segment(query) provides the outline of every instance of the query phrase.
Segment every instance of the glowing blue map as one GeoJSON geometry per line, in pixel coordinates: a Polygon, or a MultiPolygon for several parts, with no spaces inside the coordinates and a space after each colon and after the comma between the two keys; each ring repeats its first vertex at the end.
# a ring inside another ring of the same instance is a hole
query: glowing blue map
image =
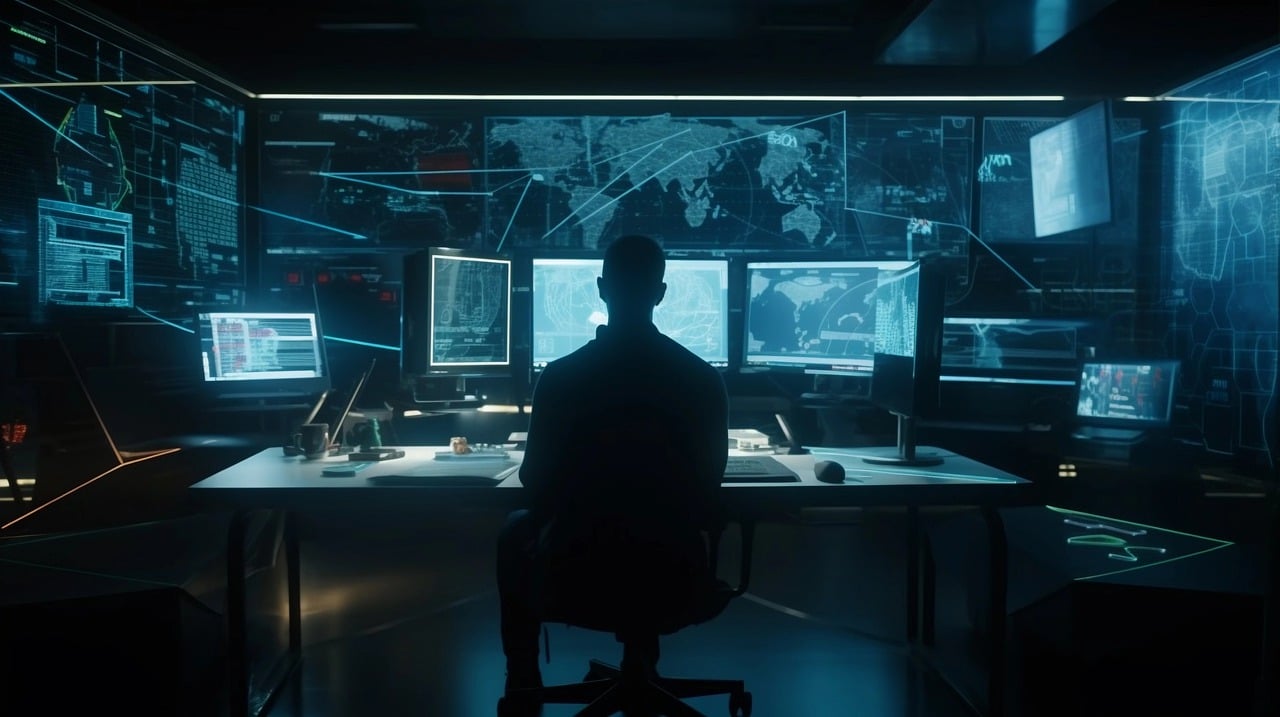
{"type": "Polygon", "coordinates": [[[845,204],[844,112],[814,117],[677,117],[665,114],[644,117],[592,116],[564,117],[493,117],[486,119],[485,146],[489,199],[486,207],[491,244],[500,249],[521,246],[599,248],[603,239],[630,233],[646,233],[662,239],[665,246],[736,248],[767,246],[824,247],[836,239],[845,204]]]}
{"type": "Polygon", "coordinates": [[[1167,299],[1175,308],[1172,342],[1183,361],[1183,386],[1192,396],[1191,412],[1208,450],[1274,468],[1275,456],[1278,304],[1277,289],[1277,247],[1280,234],[1280,77],[1280,50],[1274,49],[1168,94],[1196,100],[1169,103],[1171,116],[1165,129],[1166,165],[1173,168],[1166,175],[1165,243],[1170,274],[1167,299]]]}

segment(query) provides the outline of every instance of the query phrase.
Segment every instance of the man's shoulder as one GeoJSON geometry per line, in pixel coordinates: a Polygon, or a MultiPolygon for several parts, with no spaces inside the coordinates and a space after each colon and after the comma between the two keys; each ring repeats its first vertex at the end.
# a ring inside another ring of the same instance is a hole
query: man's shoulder
{"type": "Polygon", "coordinates": [[[667,349],[673,369],[691,377],[695,381],[704,386],[709,390],[724,391],[723,379],[719,371],[705,360],[668,336],[661,335],[667,345],[667,349]]]}

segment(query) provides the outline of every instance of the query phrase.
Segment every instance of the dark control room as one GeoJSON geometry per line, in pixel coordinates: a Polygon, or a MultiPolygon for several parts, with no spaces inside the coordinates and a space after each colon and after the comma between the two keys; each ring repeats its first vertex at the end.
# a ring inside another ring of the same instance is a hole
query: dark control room
{"type": "Polygon", "coordinates": [[[0,59],[0,713],[16,716],[104,712],[215,717],[734,715],[944,717],[1280,716],[1280,426],[1280,9],[1274,0],[1172,3],[1155,0],[318,0],[302,5],[225,0],[0,0],[6,51],[0,59]]]}

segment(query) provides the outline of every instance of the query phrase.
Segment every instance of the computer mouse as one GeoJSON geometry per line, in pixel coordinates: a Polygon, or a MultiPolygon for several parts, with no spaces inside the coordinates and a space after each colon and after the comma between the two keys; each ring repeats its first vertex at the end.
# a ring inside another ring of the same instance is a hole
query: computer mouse
{"type": "Polygon", "coordinates": [[[844,466],[836,461],[826,460],[816,461],[814,467],[815,475],[818,480],[825,483],[836,484],[842,484],[845,482],[846,472],[844,466]]]}

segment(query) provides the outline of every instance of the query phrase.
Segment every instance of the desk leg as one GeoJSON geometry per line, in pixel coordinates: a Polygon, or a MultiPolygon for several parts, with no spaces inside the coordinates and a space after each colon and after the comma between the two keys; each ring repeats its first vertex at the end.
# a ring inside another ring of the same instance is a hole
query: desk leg
{"type": "Polygon", "coordinates": [[[935,641],[936,599],[936,567],[930,542],[926,539],[922,541],[922,606],[921,643],[926,646],[933,646],[935,641]]]}
{"type": "MultiPolygon", "coordinates": [[[[245,533],[248,522],[248,511],[242,510],[232,513],[227,538],[227,598],[226,612],[228,627],[228,692],[230,717],[250,717],[250,659],[247,635],[247,602],[245,533]]],[[[281,683],[289,678],[301,659],[300,554],[296,521],[292,512],[286,512],[281,516],[287,565],[286,569],[288,612],[288,653],[281,669],[276,673],[281,683]]],[[[273,684],[258,712],[266,712],[278,691],[280,684],[273,684]]]]}
{"type": "Polygon", "coordinates": [[[294,513],[286,512],[283,517],[287,567],[287,576],[289,648],[290,655],[295,664],[301,660],[302,643],[301,636],[300,573],[300,555],[297,523],[294,513]]]}
{"type": "Polygon", "coordinates": [[[998,509],[987,505],[982,510],[987,525],[990,551],[989,620],[989,644],[988,717],[1003,717],[1006,683],[1006,636],[1008,569],[1008,546],[1003,521],[998,509]]]}
{"type": "Polygon", "coordinates": [[[230,717],[247,717],[249,709],[248,662],[246,625],[245,542],[246,512],[237,510],[232,514],[228,530],[226,552],[227,587],[226,604],[228,655],[227,671],[229,710],[230,717]]]}
{"type": "Polygon", "coordinates": [[[906,587],[907,605],[906,624],[907,640],[909,644],[915,644],[918,635],[920,594],[919,596],[920,568],[920,525],[919,510],[917,506],[912,505],[907,507],[907,562],[906,587]]]}

